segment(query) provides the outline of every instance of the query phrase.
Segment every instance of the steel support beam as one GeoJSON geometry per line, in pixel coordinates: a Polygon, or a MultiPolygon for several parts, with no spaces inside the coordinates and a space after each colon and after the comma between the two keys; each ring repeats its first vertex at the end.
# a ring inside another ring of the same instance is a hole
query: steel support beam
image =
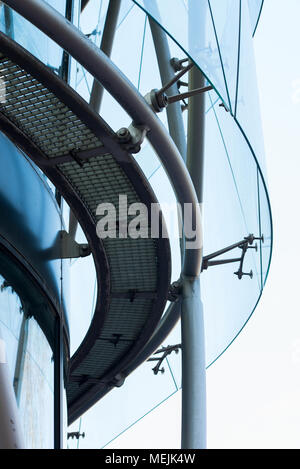
{"type": "MultiPolygon", "coordinates": [[[[100,49],[109,57],[110,57],[112,50],[120,9],[121,4],[121,0],[110,0],[108,8],[101,42],[100,49]]],[[[90,104],[95,112],[99,113],[103,96],[104,88],[94,77],[92,89],[90,97],[90,104]]]]}
{"type": "MultiPolygon", "coordinates": [[[[149,16],[149,22],[153,41],[155,49],[161,78],[162,86],[174,79],[175,73],[171,63],[171,56],[166,32],[162,28],[156,21],[149,16]]],[[[175,102],[168,105],[166,109],[169,132],[182,157],[185,162],[187,149],[186,138],[182,114],[181,103],[179,102],[175,102]]],[[[154,17],[159,18],[159,11],[157,5],[157,0],[145,0],[145,6],[150,11],[155,12],[154,17]]],[[[178,94],[178,89],[177,82],[176,82],[166,90],[167,97],[178,94]]],[[[184,258],[184,244],[181,237],[180,242],[181,254],[182,262],[184,258]]]]}
{"type": "MultiPolygon", "coordinates": [[[[158,63],[162,84],[163,85],[169,82],[174,78],[175,74],[174,70],[171,64],[171,56],[166,33],[158,23],[149,16],[149,22],[158,63]]],[[[186,139],[182,115],[181,104],[179,102],[168,105],[166,109],[168,121],[169,132],[179,151],[184,161],[186,160],[186,139]]],[[[159,13],[156,0],[145,0],[145,7],[151,7],[151,11],[156,11],[156,18],[159,18],[159,13]]],[[[178,88],[175,82],[166,92],[167,96],[170,96],[178,94],[178,88]]]]}
{"type": "Polygon", "coordinates": [[[182,449],[206,449],[206,384],[204,330],[203,309],[200,292],[200,281],[199,277],[187,277],[183,276],[182,279],[182,312],[181,319],[182,341],[182,449]]]}
{"type": "MultiPolygon", "coordinates": [[[[205,348],[205,337],[203,311],[200,290],[200,278],[198,273],[196,276],[182,276],[183,293],[181,322],[182,334],[182,449],[206,449],[206,371],[205,348]]],[[[203,201],[205,122],[205,94],[202,93],[189,98],[188,113],[187,166],[195,188],[200,207],[203,201]]],[[[194,43],[196,37],[200,41],[199,46],[201,46],[201,37],[204,33],[204,27],[201,35],[201,19],[205,19],[206,7],[197,0],[189,0],[189,41],[194,43]]],[[[203,88],[205,84],[204,76],[196,66],[189,71],[189,90],[203,88]]]]}

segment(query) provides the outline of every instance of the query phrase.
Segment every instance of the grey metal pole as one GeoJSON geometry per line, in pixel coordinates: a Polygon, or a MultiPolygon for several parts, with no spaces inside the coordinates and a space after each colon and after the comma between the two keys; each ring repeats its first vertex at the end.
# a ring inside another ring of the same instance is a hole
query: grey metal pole
{"type": "MultiPolygon", "coordinates": [[[[112,50],[113,43],[116,30],[119,13],[121,4],[121,0],[110,0],[108,8],[107,13],[105,24],[102,37],[100,48],[108,57],[110,57],[112,50]]],[[[104,89],[102,85],[94,78],[90,99],[90,105],[95,112],[99,113],[101,105],[103,94],[104,89]]]]}
{"type": "Polygon", "coordinates": [[[54,449],[63,449],[63,394],[64,390],[63,383],[63,365],[64,367],[63,358],[63,328],[61,318],[57,317],[55,320],[55,332],[54,355],[54,449]]]}
{"type": "MultiPolygon", "coordinates": [[[[200,276],[182,276],[183,291],[181,324],[182,332],[182,449],[206,449],[206,381],[205,338],[203,310],[200,291],[200,276]]],[[[203,198],[205,123],[205,93],[189,98],[188,113],[187,166],[193,182],[199,203],[202,204],[203,198]]],[[[199,36],[199,24],[204,26],[206,21],[201,21],[206,13],[204,3],[197,0],[189,0],[189,27],[190,41],[194,42],[196,38],[201,42],[201,31],[199,36]]],[[[205,82],[204,76],[196,66],[191,69],[189,76],[189,89],[203,88],[205,82]]]]}
{"type": "Polygon", "coordinates": [[[24,448],[23,434],[22,433],[19,414],[12,382],[6,358],[5,344],[0,335],[0,415],[0,449],[20,449],[24,448]]]}
{"type": "Polygon", "coordinates": [[[69,216],[69,224],[68,231],[71,237],[75,240],[78,226],[78,221],[70,207],[69,216]]]}
{"type": "MultiPolygon", "coordinates": [[[[171,56],[166,33],[149,15],[149,22],[156,54],[161,77],[162,85],[171,81],[174,77],[175,73],[173,68],[171,65],[171,56]]],[[[186,160],[186,139],[182,115],[181,104],[178,102],[167,106],[166,111],[168,120],[169,132],[179,151],[184,161],[186,160]]],[[[155,10],[157,19],[159,17],[159,13],[156,0],[145,0],[145,6],[151,6],[151,11],[155,10]]],[[[169,96],[178,94],[177,84],[175,83],[165,92],[169,96]]]]}
{"type": "MultiPolygon", "coordinates": [[[[158,63],[161,78],[162,86],[169,82],[174,78],[175,74],[174,70],[171,64],[171,56],[166,33],[158,23],[149,16],[149,22],[158,63]]],[[[187,146],[181,106],[180,102],[176,102],[168,105],[166,109],[170,136],[171,136],[181,155],[183,160],[186,161],[187,146]]],[[[145,6],[147,8],[152,12],[157,19],[159,18],[159,12],[156,0],[144,0],[145,6]]],[[[166,90],[167,96],[178,95],[178,90],[177,83],[175,83],[166,90]]],[[[184,247],[183,236],[180,240],[181,258],[183,263],[184,255],[184,247]]],[[[182,229],[182,220],[179,221],[179,229],[182,229]]]]}
{"type": "Polygon", "coordinates": [[[190,277],[182,276],[182,314],[181,319],[182,341],[182,449],[206,449],[206,388],[205,355],[204,332],[203,309],[200,293],[200,281],[199,277],[190,277]]]}

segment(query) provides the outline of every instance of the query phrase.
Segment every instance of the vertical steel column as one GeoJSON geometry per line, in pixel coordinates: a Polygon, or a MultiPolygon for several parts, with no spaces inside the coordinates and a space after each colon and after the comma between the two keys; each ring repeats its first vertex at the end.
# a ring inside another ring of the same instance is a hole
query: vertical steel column
{"type": "Polygon", "coordinates": [[[63,328],[61,318],[57,317],[55,320],[55,332],[54,355],[54,449],[63,449],[63,389],[64,391],[63,382],[63,328]]]}
{"type": "MultiPolygon", "coordinates": [[[[181,326],[182,330],[182,448],[189,449],[206,449],[206,382],[205,359],[205,337],[203,313],[200,290],[200,277],[182,277],[183,290],[181,326]]],[[[205,93],[189,98],[188,113],[187,165],[197,194],[199,204],[203,203],[203,177],[204,155],[205,109],[205,93]]],[[[206,10],[203,3],[196,0],[189,0],[189,32],[191,44],[198,40],[198,46],[202,46],[206,10]],[[201,33],[201,24],[203,29],[201,33]]],[[[190,72],[189,79],[189,90],[204,87],[205,78],[195,65],[190,72]]]]}
{"type": "MultiPolygon", "coordinates": [[[[70,67],[70,57],[68,53],[64,50],[63,52],[61,68],[61,76],[64,81],[68,83],[69,83],[70,67]]],[[[65,16],[68,21],[72,22],[73,10],[73,0],[66,0],[66,5],[65,16]]]]}
{"type": "MultiPolygon", "coordinates": [[[[107,13],[105,24],[102,37],[100,48],[108,57],[110,57],[112,49],[120,9],[121,4],[121,0],[110,0],[108,8],[107,13]]],[[[93,109],[99,113],[101,105],[103,94],[103,86],[94,78],[90,99],[90,104],[93,109]]]]}
{"type": "Polygon", "coordinates": [[[24,443],[23,438],[17,405],[11,377],[8,368],[5,349],[5,344],[0,335],[0,449],[20,449],[24,448],[24,443]]]}
{"type": "MultiPolygon", "coordinates": [[[[173,68],[171,65],[171,56],[166,33],[149,15],[149,22],[158,63],[162,84],[163,85],[171,81],[174,77],[175,73],[173,68]]],[[[182,115],[181,105],[180,102],[169,104],[166,109],[168,121],[169,132],[179,151],[184,161],[186,160],[186,139],[182,115]]],[[[159,18],[159,13],[156,0],[145,0],[145,8],[149,7],[149,11],[155,13],[156,18],[159,18]]],[[[178,94],[178,88],[176,83],[166,91],[166,94],[170,96],[178,94]]]]}
{"type": "Polygon", "coordinates": [[[200,281],[199,277],[187,277],[183,276],[182,281],[183,288],[182,293],[182,314],[181,319],[182,341],[182,449],[206,449],[206,386],[204,332],[203,309],[200,293],[200,281]]]}
{"type": "MultiPolygon", "coordinates": [[[[162,85],[163,86],[174,78],[175,74],[174,70],[171,64],[171,56],[167,37],[166,33],[158,23],[148,16],[153,41],[156,53],[162,85]]],[[[167,105],[166,111],[167,115],[169,132],[184,161],[186,161],[187,145],[180,101],[167,105]]],[[[159,20],[159,12],[156,0],[144,0],[145,6],[159,20]]],[[[176,83],[166,91],[167,96],[178,95],[178,88],[176,83]]],[[[182,263],[184,258],[184,244],[182,236],[180,240],[181,255],[182,263]]],[[[180,220],[179,224],[180,230],[182,226],[182,220],[180,220]]]]}

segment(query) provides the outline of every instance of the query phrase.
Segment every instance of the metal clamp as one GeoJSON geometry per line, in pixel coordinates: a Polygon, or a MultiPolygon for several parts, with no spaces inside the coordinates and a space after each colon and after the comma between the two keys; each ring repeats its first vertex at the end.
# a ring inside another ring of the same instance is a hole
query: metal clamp
{"type": "Polygon", "coordinates": [[[157,363],[154,368],[152,368],[153,371],[156,376],[159,372],[163,374],[166,370],[162,367],[161,369],[161,365],[165,358],[173,352],[177,354],[179,353],[179,349],[183,348],[182,347],[181,344],[177,344],[172,346],[163,347],[155,352],[154,355],[161,354],[162,352],[162,356],[158,357],[152,357],[147,360],[148,362],[153,361],[157,361],[157,363]]]}
{"type": "Polygon", "coordinates": [[[255,237],[252,233],[241,241],[209,255],[203,257],[202,266],[202,271],[207,269],[211,266],[223,265],[225,264],[239,262],[239,270],[233,273],[241,280],[245,276],[249,276],[252,280],[253,274],[252,270],[248,273],[243,272],[243,268],[244,260],[246,253],[249,249],[258,249],[257,244],[253,245],[254,241],[257,240],[264,242],[264,236],[255,237]],[[242,249],[242,253],[240,257],[236,258],[216,260],[211,260],[236,248],[242,249]]]}
{"type": "Polygon", "coordinates": [[[170,285],[167,299],[171,302],[175,302],[179,297],[181,295],[182,287],[181,282],[179,281],[175,281],[170,285]]]}
{"type": "Polygon", "coordinates": [[[142,125],[138,125],[133,122],[128,128],[124,127],[120,129],[117,133],[118,140],[122,145],[128,152],[136,154],[141,150],[141,146],[149,130],[147,126],[142,125]]]}

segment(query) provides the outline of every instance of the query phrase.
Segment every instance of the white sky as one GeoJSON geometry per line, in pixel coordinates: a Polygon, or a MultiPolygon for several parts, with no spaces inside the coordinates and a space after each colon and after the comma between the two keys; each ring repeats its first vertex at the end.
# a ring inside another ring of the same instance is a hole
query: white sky
{"type": "MultiPolygon", "coordinates": [[[[300,199],[300,144],[300,30],[299,26],[300,0],[266,0],[255,40],[258,79],[266,152],[269,184],[274,224],[274,254],[268,281],[261,300],[254,315],[242,333],[226,353],[207,372],[208,413],[208,448],[300,448],[300,324],[299,291],[299,249],[298,238],[300,231],[298,207],[300,199]]],[[[180,448],[180,392],[111,444],[109,448],[180,448]]]]}

